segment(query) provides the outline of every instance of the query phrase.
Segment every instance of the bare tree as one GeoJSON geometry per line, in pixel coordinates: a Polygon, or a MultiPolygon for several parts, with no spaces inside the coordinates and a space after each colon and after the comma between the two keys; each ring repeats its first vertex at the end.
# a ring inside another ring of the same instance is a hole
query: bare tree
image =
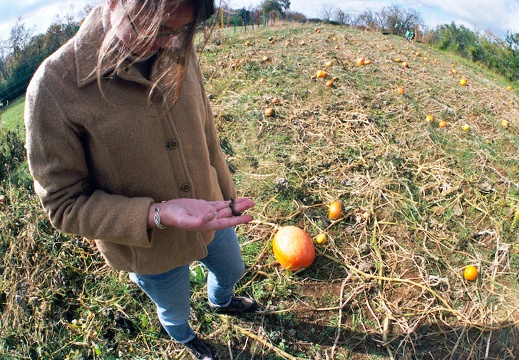
{"type": "Polygon", "coordinates": [[[35,27],[27,29],[23,21],[22,17],[19,17],[16,22],[14,26],[10,29],[10,36],[7,41],[9,51],[13,53],[16,56],[28,45],[32,38],[35,32],[35,27]]]}
{"type": "Polygon", "coordinates": [[[356,18],[355,23],[358,26],[363,26],[370,29],[376,29],[378,26],[377,14],[372,11],[368,9],[369,10],[366,10],[362,13],[356,18]]]}
{"type": "Polygon", "coordinates": [[[403,35],[407,29],[413,29],[416,27],[421,27],[424,25],[422,17],[420,13],[413,9],[405,9],[398,5],[393,4],[387,8],[383,8],[380,14],[379,18],[382,26],[390,30],[394,34],[403,35]]]}
{"type": "Polygon", "coordinates": [[[341,24],[347,25],[351,25],[352,19],[351,20],[351,15],[346,13],[341,9],[337,9],[335,12],[334,17],[335,20],[341,24]]]}
{"type": "Polygon", "coordinates": [[[324,20],[329,22],[332,18],[334,13],[334,6],[328,3],[326,3],[321,5],[321,18],[324,20]]]}

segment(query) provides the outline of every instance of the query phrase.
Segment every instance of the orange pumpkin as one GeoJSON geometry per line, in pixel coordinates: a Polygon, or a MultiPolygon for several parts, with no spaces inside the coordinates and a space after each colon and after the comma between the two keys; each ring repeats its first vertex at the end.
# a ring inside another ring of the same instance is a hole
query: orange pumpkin
{"type": "Polygon", "coordinates": [[[335,201],[331,203],[328,208],[328,217],[330,220],[334,220],[339,218],[341,214],[342,210],[342,205],[339,201],[335,201]]]}
{"type": "Polygon", "coordinates": [[[278,262],[287,270],[296,271],[303,268],[307,268],[313,263],[315,256],[315,248],[311,237],[303,230],[295,226],[284,226],[279,229],[275,235],[272,242],[273,252],[278,262]]]}
{"type": "Polygon", "coordinates": [[[329,75],[328,74],[327,72],[322,70],[318,70],[316,73],[316,77],[320,79],[321,78],[325,78],[329,75]]]}
{"type": "Polygon", "coordinates": [[[469,281],[475,281],[477,278],[479,274],[479,273],[476,267],[472,265],[468,265],[464,270],[463,275],[464,273],[464,278],[469,281]]]}

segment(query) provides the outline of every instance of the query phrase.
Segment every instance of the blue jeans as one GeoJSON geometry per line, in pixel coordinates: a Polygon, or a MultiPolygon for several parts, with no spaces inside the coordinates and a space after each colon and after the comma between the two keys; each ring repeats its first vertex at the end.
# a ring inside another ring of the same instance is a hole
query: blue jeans
{"type": "MultiPolygon", "coordinates": [[[[138,285],[152,300],[156,304],[158,317],[162,325],[171,337],[179,343],[186,343],[195,337],[194,332],[188,323],[190,312],[190,276],[189,265],[185,265],[161,274],[151,275],[140,275],[130,272],[130,279],[138,285]]],[[[244,272],[244,265],[237,236],[233,228],[216,231],[213,241],[207,247],[208,255],[199,261],[208,269],[207,291],[209,303],[214,306],[227,306],[230,302],[236,282],[241,278],[244,272]]]]}

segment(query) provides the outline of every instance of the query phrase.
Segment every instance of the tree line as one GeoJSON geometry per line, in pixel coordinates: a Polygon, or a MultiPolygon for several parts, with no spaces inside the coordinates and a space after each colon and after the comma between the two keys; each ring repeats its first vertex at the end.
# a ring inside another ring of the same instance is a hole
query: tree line
{"type": "MultiPolygon", "coordinates": [[[[420,13],[412,9],[408,9],[393,4],[377,12],[366,10],[357,16],[353,16],[340,9],[327,5],[322,5],[322,17],[318,19],[309,19],[300,13],[290,11],[290,0],[265,0],[259,5],[254,7],[235,9],[225,6],[218,9],[214,17],[208,21],[208,25],[232,26],[265,25],[271,22],[286,20],[301,22],[313,22],[322,21],[337,25],[353,27],[402,36],[410,28],[418,35],[417,40],[456,54],[482,65],[512,81],[519,81],[519,34],[508,33],[503,39],[489,32],[483,34],[454,23],[441,25],[433,29],[427,29],[420,13]]],[[[10,101],[24,94],[27,86],[35,71],[42,61],[72,37],[78,30],[79,24],[71,15],[58,16],[44,34],[35,34],[34,28],[27,28],[20,17],[13,27],[7,40],[3,40],[0,49],[0,101],[10,101]]],[[[83,10],[84,15],[88,13],[94,5],[87,5],[83,10]]]]}
{"type": "Polygon", "coordinates": [[[452,52],[481,65],[504,77],[510,81],[519,81],[519,33],[507,32],[503,39],[489,31],[482,33],[454,23],[440,25],[433,29],[427,28],[420,13],[413,9],[407,9],[395,4],[385,7],[379,13],[368,9],[354,17],[337,7],[325,4],[321,7],[321,15],[323,20],[333,23],[377,31],[395,35],[403,36],[407,30],[413,30],[418,36],[419,41],[446,51],[452,52]]]}
{"type": "MultiPolygon", "coordinates": [[[[17,21],[10,31],[9,37],[0,43],[0,102],[11,101],[24,94],[28,84],[34,73],[44,59],[54,52],[72,37],[73,37],[79,28],[79,24],[70,13],[62,16],[58,15],[44,34],[37,34],[34,27],[30,28],[26,26],[21,17],[17,21]]],[[[84,14],[88,13],[93,6],[88,4],[83,10],[84,14]]]]}

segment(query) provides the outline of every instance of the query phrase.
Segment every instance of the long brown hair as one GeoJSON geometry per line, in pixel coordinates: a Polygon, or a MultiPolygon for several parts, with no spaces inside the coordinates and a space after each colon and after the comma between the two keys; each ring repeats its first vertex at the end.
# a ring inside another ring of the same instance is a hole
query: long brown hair
{"type": "Polygon", "coordinates": [[[136,61],[143,59],[143,55],[137,55],[139,49],[151,47],[161,29],[161,25],[165,16],[175,11],[171,9],[171,5],[176,4],[175,9],[181,3],[187,2],[192,5],[195,11],[194,16],[194,21],[187,26],[183,32],[172,38],[172,47],[168,49],[161,49],[156,60],[159,64],[168,64],[168,66],[159,66],[157,78],[153,79],[153,85],[150,90],[149,97],[158,86],[164,93],[164,101],[173,104],[178,100],[190,55],[193,40],[197,27],[204,21],[210,18],[215,12],[214,0],[116,0],[111,26],[106,33],[104,40],[98,54],[97,75],[98,82],[100,86],[103,73],[103,69],[119,66],[132,55],[136,61]],[[139,30],[134,35],[136,40],[122,46],[117,36],[118,27],[126,26],[130,23],[135,31],[135,26],[129,14],[139,18],[139,30]]]}

